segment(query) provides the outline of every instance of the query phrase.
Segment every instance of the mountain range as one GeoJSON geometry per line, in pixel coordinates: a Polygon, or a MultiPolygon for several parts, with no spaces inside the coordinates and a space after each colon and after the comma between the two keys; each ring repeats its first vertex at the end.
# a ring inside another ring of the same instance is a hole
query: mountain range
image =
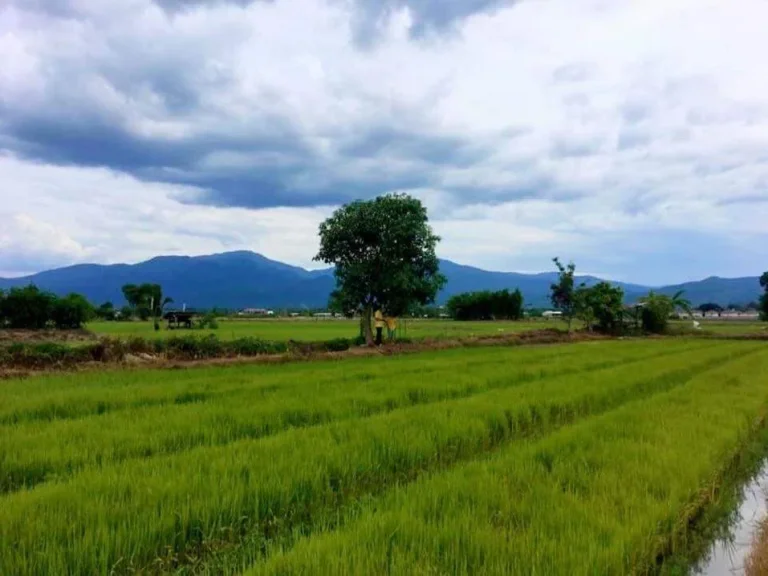
{"type": "MultiPolygon", "coordinates": [[[[149,282],[162,284],[165,294],[172,297],[177,305],[184,303],[191,307],[203,308],[218,307],[237,309],[249,307],[270,308],[321,308],[326,306],[329,295],[335,284],[332,269],[310,271],[266,258],[262,255],[245,250],[204,256],[158,256],[142,263],[109,265],[83,264],[51,270],[20,278],[0,279],[0,290],[32,284],[60,295],[72,292],[80,293],[96,304],[109,301],[119,306],[123,301],[121,288],[124,284],[149,282]]],[[[441,271],[449,281],[438,297],[440,304],[456,293],[480,290],[521,289],[527,306],[548,306],[549,285],[558,277],[556,272],[533,274],[494,272],[441,260],[441,271]]],[[[704,280],[653,289],[670,295],[682,289],[695,306],[709,301],[725,305],[732,303],[744,304],[757,300],[760,294],[758,277],[732,278],[711,277],[704,280]]],[[[646,286],[613,282],[624,289],[626,302],[632,302],[652,289],[646,286]]],[[[593,284],[601,280],[592,276],[577,277],[577,283],[593,284]]]]}

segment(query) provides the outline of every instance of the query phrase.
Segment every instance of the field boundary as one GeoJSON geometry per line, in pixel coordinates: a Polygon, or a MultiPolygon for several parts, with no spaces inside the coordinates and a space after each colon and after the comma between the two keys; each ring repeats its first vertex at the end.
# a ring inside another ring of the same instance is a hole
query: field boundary
{"type": "Polygon", "coordinates": [[[0,346],[0,379],[25,377],[53,371],[79,371],[114,367],[125,368],[160,368],[177,369],[190,367],[241,364],[277,364],[301,361],[334,360],[416,353],[426,351],[487,346],[542,345],[615,339],[609,336],[584,332],[568,333],[555,329],[545,329],[511,334],[474,336],[454,338],[427,338],[388,343],[378,347],[359,346],[354,339],[339,339],[317,342],[272,342],[249,338],[226,342],[208,337],[187,337],[156,353],[149,353],[151,343],[143,339],[126,340],[105,338],[97,342],[75,347],[49,343],[0,346]]]}

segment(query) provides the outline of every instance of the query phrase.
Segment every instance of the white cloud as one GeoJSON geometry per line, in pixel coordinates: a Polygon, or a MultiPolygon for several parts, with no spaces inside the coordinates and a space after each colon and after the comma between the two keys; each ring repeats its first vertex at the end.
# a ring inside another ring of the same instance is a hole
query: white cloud
{"type": "Polygon", "coordinates": [[[370,45],[361,49],[351,29],[357,17],[352,0],[279,0],[242,6],[219,1],[178,12],[165,12],[148,0],[69,0],[70,17],[60,18],[13,0],[0,9],[0,53],[11,56],[0,70],[0,145],[12,151],[0,160],[3,201],[0,213],[14,223],[0,238],[0,268],[26,271],[50,262],[135,260],[161,253],[198,253],[246,247],[302,265],[311,264],[317,223],[341,200],[388,190],[410,191],[426,200],[444,239],[442,254],[469,263],[504,269],[547,269],[550,256],[572,257],[617,276],[653,275],[661,281],[711,273],[747,274],[761,271],[752,247],[765,243],[768,217],[768,79],[761,59],[768,50],[768,4],[762,1],[574,0],[524,1],[457,20],[450,33],[411,37],[418,13],[402,2],[370,45]],[[178,198],[214,199],[218,207],[180,204],[178,198]],[[86,146],[76,135],[115,129],[86,146]],[[104,165],[103,169],[50,166],[62,162],[104,165]],[[272,207],[254,210],[222,207],[228,204],[272,207]],[[698,258],[700,244],[709,246],[710,259],[698,258]],[[28,254],[26,268],[11,254],[28,254]],[[187,182],[189,187],[151,180],[187,182]]]}

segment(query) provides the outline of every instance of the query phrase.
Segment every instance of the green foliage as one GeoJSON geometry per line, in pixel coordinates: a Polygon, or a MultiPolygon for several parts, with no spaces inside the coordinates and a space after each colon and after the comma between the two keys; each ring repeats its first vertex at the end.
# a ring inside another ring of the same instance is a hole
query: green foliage
{"type": "Polygon", "coordinates": [[[518,320],[522,318],[523,298],[522,293],[518,290],[511,292],[507,289],[494,292],[487,291],[462,293],[451,297],[448,301],[446,306],[450,314],[454,319],[463,321],[474,320],[488,320],[497,319],[518,320]]]}
{"type": "Polygon", "coordinates": [[[551,293],[550,298],[553,306],[558,310],[562,312],[563,318],[568,324],[568,331],[571,331],[573,319],[576,315],[578,303],[576,298],[575,275],[575,265],[572,261],[565,267],[556,256],[553,260],[558,270],[559,274],[558,281],[550,286],[551,293]]]}
{"type": "Polygon", "coordinates": [[[433,301],[438,291],[445,284],[445,278],[439,272],[439,263],[434,250],[439,239],[430,228],[426,210],[419,200],[403,194],[391,194],[368,201],[357,201],[336,210],[332,216],[320,225],[320,248],[315,260],[335,265],[337,288],[332,297],[335,306],[343,310],[362,310],[366,319],[364,326],[368,343],[373,342],[369,318],[376,307],[382,307],[387,314],[401,316],[414,304],[426,304],[433,301]]]}
{"type": "Polygon", "coordinates": [[[195,326],[198,329],[206,329],[215,330],[219,328],[219,325],[216,313],[214,312],[209,312],[202,316],[196,321],[195,326]]]}
{"type": "Polygon", "coordinates": [[[56,328],[61,329],[79,329],[90,320],[95,317],[95,312],[92,306],[85,297],[79,294],[72,293],[65,297],[54,299],[51,317],[56,328]]]}
{"type": "Polygon", "coordinates": [[[640,300],[642,307],[641,315],[642,327],[645,332],[656,334],[662,334],[667,332],[670,317],[675,310],[673,299],[668,296],[651,291],[648,295],[640,300]]]}
{"type": "Polygon", "coordinates": [[[237,573],[249,566],[268,573],[377,574],[391,557],[393,573],[452,573],[451,566],[467,566],[467,573],[521,573],[559,574],[598,573],[609,562],[610,573],[632,573],[625,562],[654,556],[703,479],[712,479],[718,460],[736,446],[765,404],[762,376],[768,358],[757,343],[661,342],[613,342],[531,349],[489,349],[450,351],[406,357],[271,366],[212,368],[195,371],[128,371],[9,382],[0,389],[0,422],[9,433],[1,435],[3,505],[0,509],[0,574],[90,574],[108,572],[228,572],[215,550],[231,550],[237,573]],[[649,459],[648,444],[664,453],[649,459]],[[686,463],[682,472],[674,463],[678,457],[686,463]]]}
{"type": "Polygon", "coordinates": [[[587,326],[590,330],[595,329],[604,333],[619,333],[622,329],[623,305],[624,292],[620,287],[616,287],[606,282],[600,282],[591,287],[583,286],[576,290],[575,296],[576,308],[576,314],[587,326]]]}
{"type": "Polygon", "coordinates": [[[127,284],[122,287],[122,291],[125,298],[132,311],[132,315],[136,315],[139,319],[144,320],[151,318],[156,319],[161,317],[165,306],[173,302],[171,298],[164,298],[162,288],[159,284],[149,283],[145,283],[140,285],[131,284],[127,284]]]}
{"type": "Polygon", "coordinates": [[[706,303],[702,304],[697,308],[705,317],[707,313],[720,313],[724,310],[719,304],[709,302],[711,303],[706,303]]]}
{"type": "Polygon", "coordinates": [[[22,288],[13,288],[0,299],[0,324],[4,324],[13,329],[43,329],[51,320],[56,296],[49,292],[42,291],[33,284],[22,288]]]}
{"type": "Polygon", "coordinates": [[[112,302],[109,301],[102,304],[97,308],[95,310],[95,316],[99,319],[105,321],[111,321],[115,320],[116,311],[112,302]]]}

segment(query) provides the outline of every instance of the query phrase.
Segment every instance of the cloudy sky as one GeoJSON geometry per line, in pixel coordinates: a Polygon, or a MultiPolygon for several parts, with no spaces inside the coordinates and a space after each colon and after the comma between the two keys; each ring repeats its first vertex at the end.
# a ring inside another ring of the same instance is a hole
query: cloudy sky
{"type": "Polygon", "coordinates": [[[134,262],[160,254],[201,254],[247,248],[297,265],[312,266],[318,223],[343,202],[403,190],[424,200],[442,240],[439,255],[459,262],[497,270],[538,271],[550,269],[552,256],[575,260],[579,270],[621,280],[658,284],[710,276],[756,275],[768,268],[768,76],[766,72],[768,1],[751,0],[109,0],[0,0],[0,275],[18,275],[77,262],[134,262]]]}

